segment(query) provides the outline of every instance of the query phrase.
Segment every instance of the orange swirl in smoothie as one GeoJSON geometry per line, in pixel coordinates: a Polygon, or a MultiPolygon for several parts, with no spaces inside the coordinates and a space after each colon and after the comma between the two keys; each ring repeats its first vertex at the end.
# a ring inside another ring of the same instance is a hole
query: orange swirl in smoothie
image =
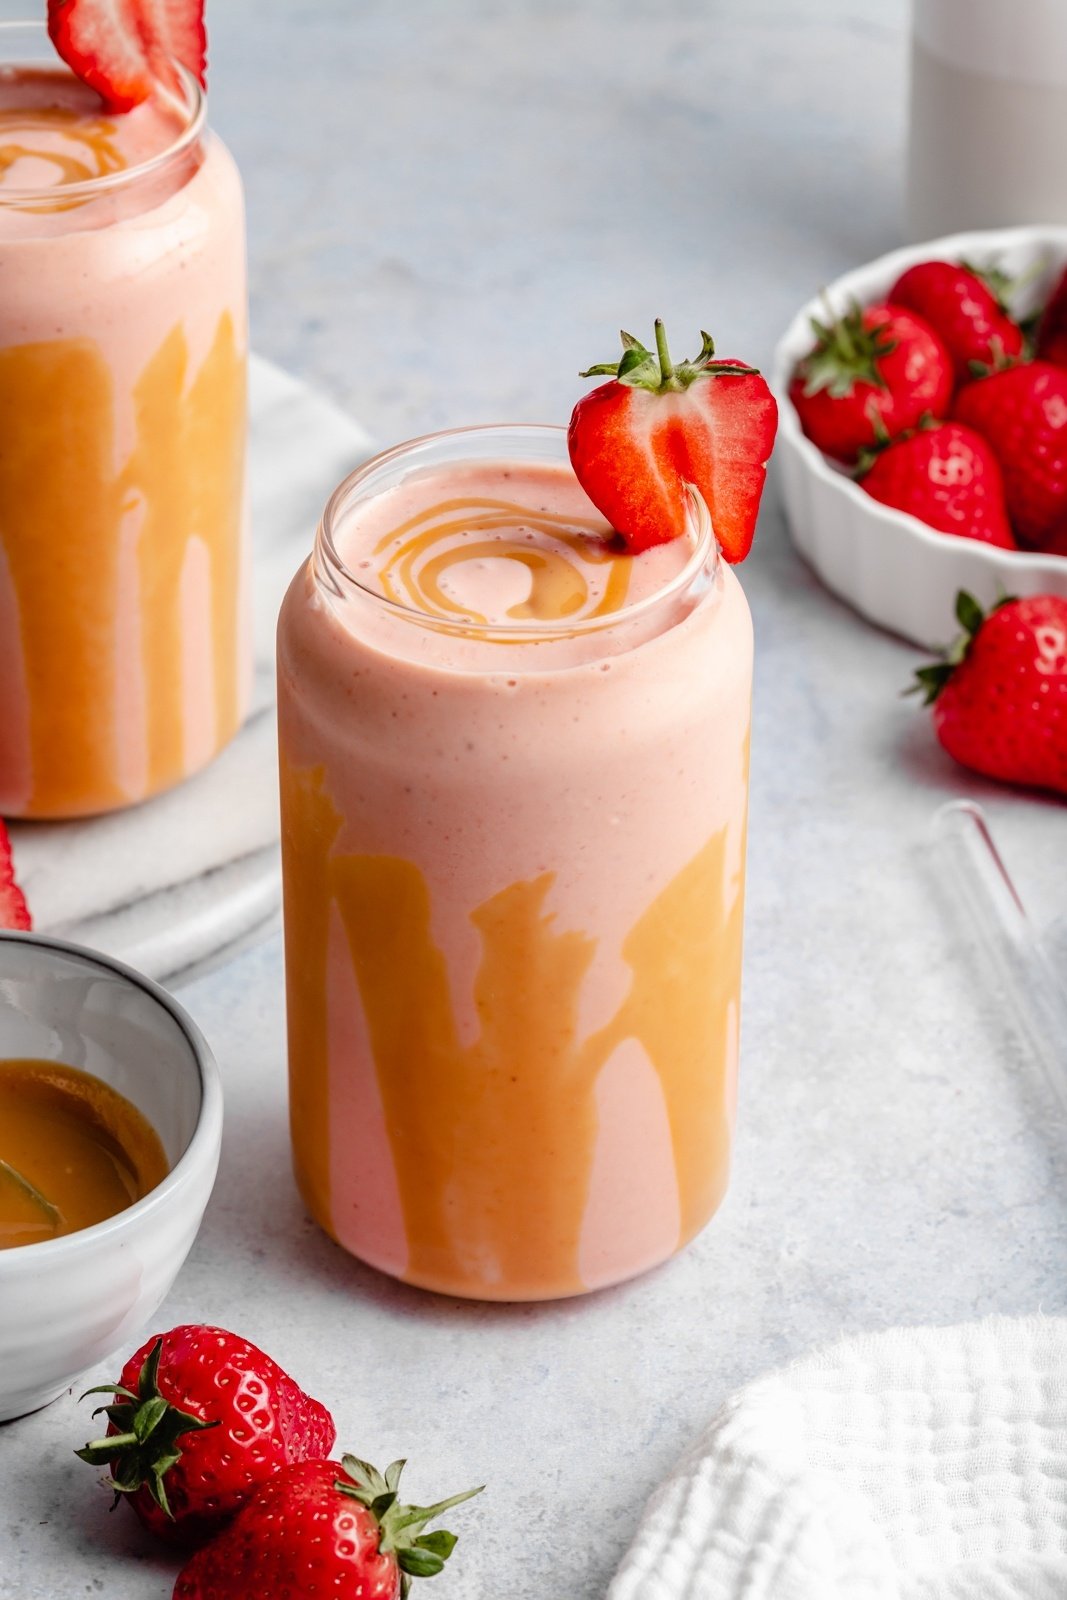
{"type": "Polygon", "coordinates": [[[385,597],[434,617],[460,617],[483,626],[512,620],[553,622],[605,616],[618,611],[627,601],[633,559],[603,536],[609,531],[601,520],[558,515],[503,499],[459,498],[438,502],[414,515],[376,543],[377,580],[385,597]]]}
{"type": "Polygon", "coordinates": [[[61,106],[47,106],[37,109],[0,109],[0,186],[23,163],[33,163],[42,170],[35,172],[34,187],[58,186],[88,181],[125,169],[126,162],[116,142],[116,122],[102,116],[90,117],[61,106]]]}
{"type": "Polygon", "coordinates": [[[135,167],[168,149],[179,136],[184,121],[179,108],[159,98],[151,99],[120,116],[109,115],[98,94],[71,74],[49,69],[0,68],[0,203],[20,205],[20,191],[27,194],[26,210],[64,210],[77,203],[74,199],[30,202],[29,198],[40,191],[61,190],[110,177],[135,167]]]}

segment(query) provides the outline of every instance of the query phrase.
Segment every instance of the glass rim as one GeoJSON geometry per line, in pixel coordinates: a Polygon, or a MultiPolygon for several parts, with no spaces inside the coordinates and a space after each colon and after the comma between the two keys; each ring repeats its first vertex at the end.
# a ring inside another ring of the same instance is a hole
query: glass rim
{"type": "MultiPolygon", "coordinates": [[[[183,91],[184,106],[173,100],[174,108],[183,112],[186,122],[173,141],[156,153],[118,171],[67,184],[27,187],[13,185],[0,188],[0,209],[56,204],[59,199],[64,206],[92,199],[131,185],[164,169],[184,155],[202,136],[206,122],[207,103],[206,94],[195,75],[179,61],[172,59],[171,64],[183,91]]],[[[44,63],[4,59],[2,51],[5,40],[21,33],[31,34],[50,43],[45,22],[33,19],[0,20],[0,72],[7,68],[36,67],[44,63]]],[[[57,54],[55,60],[59,69],[76,77],[57,54]]],[[[121,118],[126,112],[109,112],[102,103],[102,114],[121,118]]]]}
{"type": "Polygon", "coordinates": [[[685,484],[689,505],[688,522],[693,533],[690,556],[683,566],[656,591],[604,615],[553,620],[487,622],[470,616],[438,616],[380,593],[353,573],[339,554],[334,535],[353,493],[383,469],[423,447],[443,441],[516,437],[565,439],[567,429],[561,425],[544,423],[473,424],[440,430],[406,440],[368,458],[344,478],[328,499],[317,527],[312,560],[315,577],[339,599],[365,599],[385,613],[427,629],[479,641],[545,641],[572,638],[619,627],[655,612],[661,605],[685,592],[707,568],[714,575],[721,560],[709,510],[695,485],[685,484]]]}

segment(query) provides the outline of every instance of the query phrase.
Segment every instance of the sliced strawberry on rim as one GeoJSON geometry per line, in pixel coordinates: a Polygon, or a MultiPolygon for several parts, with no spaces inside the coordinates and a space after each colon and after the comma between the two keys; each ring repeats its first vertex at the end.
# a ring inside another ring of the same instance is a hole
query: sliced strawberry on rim
{"type": "Polygon", "coordinates": [[[48,32],[59,54],[75,74],[97,91],[112,111],[126,111],[147,99],[156,84],[174,85],[173,62],[180,62],[204,85],[206,68],[206,36],[203,17],[203,0],[48,0],[48,32]]]}
{"type": "Polygon", "coordinates": [[[30,931],[32,924],[25,896],[15,880],[10,839],[5,824],[0,819],[0,928],[30,931]]]}
{"type": "Polygon", "coordinates": [[[749,552],[777,424],[777,405],[759,371],[736,360],[714,360],[714,342],[706,332],[697,358],[674,365],[670,358],[662,321],[657,318],[655,354],[623,331],[620,361],[591,367],[581,377],[611,374],[613,381],[599,386],[576,403],[569,426],[568,442],[572,467],[585,492],[635,554],[684,534],[688,523],[687,486],[697,489],[708,508],[715,534],[727,562],[741,562],[749,552]]]}

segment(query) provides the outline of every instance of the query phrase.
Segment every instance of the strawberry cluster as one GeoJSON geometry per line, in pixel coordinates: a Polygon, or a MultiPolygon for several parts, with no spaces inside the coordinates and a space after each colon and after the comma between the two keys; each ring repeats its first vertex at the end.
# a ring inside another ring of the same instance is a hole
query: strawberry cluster
{"type": "Polygon", "coordinates": [[[1022,548],[1067,555],[1067,268],[1041,315],[1025,327],[1011,316],[1004,300],[1010,283],[995,269],[931,259],[911,267],[896,282],[883,302],[863,308],[855,303],[840,316],[812,321],[816,342],[794,371],[789,393],[805,433],[826,454],[851,468],[865,491],[884,504],[913,515],[941,533],[967,537],[1010,550],[1022,548]]]}
{"type": "Polygon", "coordinates": [[[88,1464],[110,1468],[109,1484],[152,1534],[192,1552],[176,1581],[173,1600],[289,1600],[296,1595],[332,1595],[337,1600],[403,1600],[413,1578],[436,1576],[455,1547],[456,1537],[445,1529],[426,1530],[427,1524],[480,1491],[476,1488],[428,1506],[404,1505],[398,1497],[403,1461],[393,1462],[383,1473],[353,1455],[330,1459],[336,1435],[333,1417],[256,1345],[226,1330],[198,1324],[178,1327],[148,1341],[127,1361],[118,1382],[88,1391],[110,1395],[107,1433],[75,1453],[88,1464]]]}

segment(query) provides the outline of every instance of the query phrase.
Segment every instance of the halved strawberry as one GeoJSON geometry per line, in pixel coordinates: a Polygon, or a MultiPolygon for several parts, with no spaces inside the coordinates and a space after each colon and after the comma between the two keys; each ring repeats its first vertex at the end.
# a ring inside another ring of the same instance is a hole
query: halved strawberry
{"type": "Polygon", "coordinates": [[[706,332],[697,358],[675,365],[671,361],[661,319],[656,319],[656,354],[623,331],[621,361],[592,367],[580,376],[611,374],[614,380],[595,388],[575,405],[568,431],[569,453],[576,476],[591,500],[635,553],[682,535],[687,527],[687,484],[696,487],[707,505],[716,537],[727,562],[742,562],[750,548],[777,424],[777,405],[759,371],[736,360],[715,361],[713,339],[706,332]]]}
{"type": "Polygon", "coordinates": [[[206,36],[203,18],[203,0],[48,0],[48,32],[59,54],[77,75],[97,91],[112,111],[126,111],[148,98],[155,83],[173,83],[173,62],[180,62],[204,85],[206,68],[206,36]]]}
{"type": "Polygon", "coordinates": [[[25,897],[15,880],[10,839],[5,824],[0,819],[0,928],[31,930],[32,924],[25,897]]]}

